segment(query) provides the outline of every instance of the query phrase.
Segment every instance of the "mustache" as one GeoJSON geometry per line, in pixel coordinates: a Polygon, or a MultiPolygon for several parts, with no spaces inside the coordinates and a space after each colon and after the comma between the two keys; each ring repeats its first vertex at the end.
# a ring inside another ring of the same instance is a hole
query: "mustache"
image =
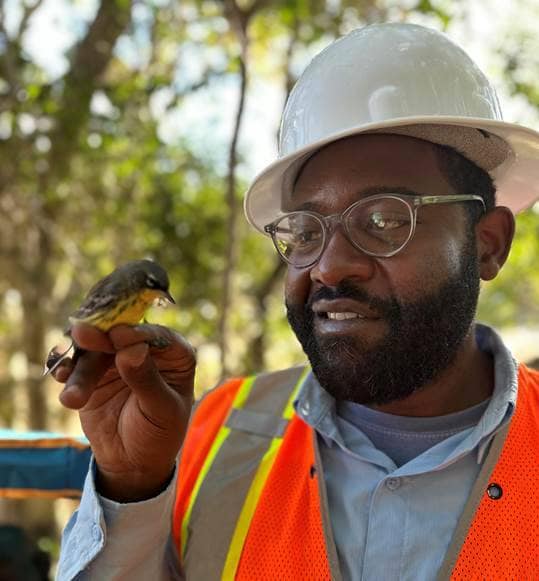
{"type": "Polygon", "coordinates": [[[381,316],[394,319],[399,317],[401,309],[397,301],[393,298],[384,299],[376,297],[369,293],[363,288],[358,286],[347,280],[343,280],[334,287],[329,287],[323,286],[316,290],[309,299],[306,305],[310,310],[316,301],[321,300],[349,299],[366,304],[371,309],[381,316]]]}

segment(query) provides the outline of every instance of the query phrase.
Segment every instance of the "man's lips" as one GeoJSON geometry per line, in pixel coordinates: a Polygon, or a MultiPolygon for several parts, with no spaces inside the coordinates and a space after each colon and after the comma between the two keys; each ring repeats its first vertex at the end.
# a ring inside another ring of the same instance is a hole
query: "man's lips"
{"type": "Polygon", "coordinates": [[[337,299],[333,300],[321,300],[315,301],[311,308],[318,317],[333,320],[347,320],[351,319],[374,320],[380,319],[380,315],[366,304],[350,299],[337,299]]]}

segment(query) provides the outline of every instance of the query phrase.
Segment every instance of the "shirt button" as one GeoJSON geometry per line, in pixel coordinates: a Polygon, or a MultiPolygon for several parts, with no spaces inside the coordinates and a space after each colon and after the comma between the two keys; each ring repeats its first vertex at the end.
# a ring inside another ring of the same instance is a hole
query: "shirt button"
{"type": "Polygon", "coordinates": [[[309,413],[310,409],[310,405],[308,401],[307,401],[303,403],[301,407],[301,411],[306,417],[309,413]]]}
{"type": "Polygon", "coordinates": [[[94,525],[92,528],[92,533],[94,541],[99,542],[101,541],[101,529],[98,525],[94,525]]]}
{"type": "Polygon", "coordinates": [[[390,478],[385,481],[386,486],[389,490],[393,491],[397,490],[400,487],[401,483],[401,479],[397,478],[390,478]]]}

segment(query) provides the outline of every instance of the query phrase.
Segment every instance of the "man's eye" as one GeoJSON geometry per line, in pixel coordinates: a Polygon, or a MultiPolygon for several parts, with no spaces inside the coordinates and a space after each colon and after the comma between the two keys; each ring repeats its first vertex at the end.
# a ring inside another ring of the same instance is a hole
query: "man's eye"
{"type": "Polygon", "coordinates": [[[314,230],[301,230],[294,232],[294,243],[301,245],[305,245],[314,243],[320,240],[321,236],[321,232],[314,230]]]}
{"type": "Polygon", "coordinates": [[[395,214],[384,214],[380,212],[374,212],[369,217],[367,224],[367,229],[372,231],[385,232],[406,226],[408,226],[410,221],[408,216],[406,216],[395,214]]]}

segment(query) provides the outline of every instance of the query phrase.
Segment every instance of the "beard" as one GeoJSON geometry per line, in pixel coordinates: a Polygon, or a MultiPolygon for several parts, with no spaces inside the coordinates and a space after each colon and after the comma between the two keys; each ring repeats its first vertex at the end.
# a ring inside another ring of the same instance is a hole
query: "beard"
{"type": "Polygon", "coordinates": [[[311,364],[314,373],[322,387],[338,401],[349,401],[366,405],[380,405],[404,399],[430,383],[454,361],[458,351],[470,330],[475,316],[480,284],[479,268],[474,237],[470,235],[463,251],[463,261],[459,272],[447,278],[437,291],[414,302],[400,303],[394,298],[384,299],[372,296],[362,288],[347,280],[334,287],[320,287],[304,305],[286,303],[288,320],[311,364]],[[387,324],[388,331],[383,339],[374,347],[357,336],[318,337],[314,330],[313,303],[319,299],[348,298],[368,304],[387,324]]]}

